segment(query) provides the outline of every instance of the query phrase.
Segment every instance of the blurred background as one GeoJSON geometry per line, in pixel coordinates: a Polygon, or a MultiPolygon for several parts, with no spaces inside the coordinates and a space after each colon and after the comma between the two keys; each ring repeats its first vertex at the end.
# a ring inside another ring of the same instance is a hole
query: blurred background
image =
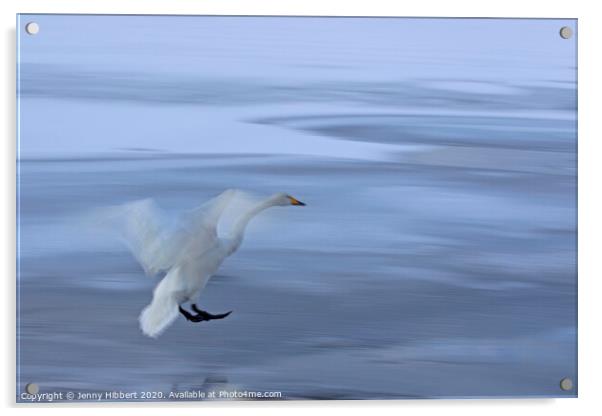
{"type": "Polygon", "coordinates": [[[22,15],[19,20],[18,267],[17,384],[38,383],[41,391],[228,390],[281,391],[283,398],[334,399],[506,396],[575,396],[559,389],[559,380],[576,375],[576,41],[558,36],[561,26],[577,27],[573,20],[176,17],[22,15]],[[273,209],[252,222],[240,251],[227,260],[200,297],[199,306],[213,313],[235,310],[226,320],[192,325],[181,318],[156,341],[143,336],[138,328],[137,315],[150,300],[157,279],[147,278],[119,240],[90,219],[98,208],[151,197],[174,216],[233,186],[260,195],[283,191],[308,204],[302,209],[273,209]],[[40,33],[31,37],[21,30],[30,20],[40,24],[40,33]]]}

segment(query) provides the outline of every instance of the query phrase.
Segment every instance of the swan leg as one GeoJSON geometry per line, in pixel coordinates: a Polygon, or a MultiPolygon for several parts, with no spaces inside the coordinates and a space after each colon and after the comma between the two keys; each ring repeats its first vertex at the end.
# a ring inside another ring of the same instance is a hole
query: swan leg
{"type": "Polygon", "coordinates": [[[205,311],[198,309],[193,303],[192,308],[197,314],[195,315],[191,314],[190,312],[179,306],[179,310],[182,315],[189,321],[193,322],[197,322],[208,321],[216,319],[222,319],[230,315],[232,311],[222,314],[211,314],[205,311]]]}
{"type": "Polygon", "coordinates": [[[179,307],[179,312],[189,321],[195,322],[199,322],[202,320],[201,317],[196,316],[192,314],[191,313],[180,306],[179,307]]]}

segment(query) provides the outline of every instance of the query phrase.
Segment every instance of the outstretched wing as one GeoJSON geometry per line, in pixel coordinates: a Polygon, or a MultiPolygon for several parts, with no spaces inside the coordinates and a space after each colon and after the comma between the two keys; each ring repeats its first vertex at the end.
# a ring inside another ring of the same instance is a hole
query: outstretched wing
{"type": "Polygon", "coordinates": [[[129,249],[148,275],[154,275],[170,267],[170,259],[174,257],[176,248],[174,241],[176,233],[172,232],[172,228],[165,214],[152,199],[145,199],[126,204],[120,207],[121,222],[120,229],[122,236],[129,249]]]}
{"type": "Polygon", "coordinates": [[[232,200],[237,191],[233,189],[228,189],[199,207],[193,209],[183,214],[180,218],[180,225],[195,232],[206,233],[206,237],[217,238],[217,225],[221,216],[225,209],[232,200]]]}
{"type": "Polygon", "coordinates": [[[130,250],[145,271],[146,275],[155,275],[172,267],[185,257],[192,254],[199,255],[214,245],[217,238],[217,224],[222,213],[235,193],[233,190],[228,190],[199,207],[185,213],[171,222],[167,216],[152,199],[148,199],[132,202],[121,207],[123,216],[122,234],[130,250]]]}

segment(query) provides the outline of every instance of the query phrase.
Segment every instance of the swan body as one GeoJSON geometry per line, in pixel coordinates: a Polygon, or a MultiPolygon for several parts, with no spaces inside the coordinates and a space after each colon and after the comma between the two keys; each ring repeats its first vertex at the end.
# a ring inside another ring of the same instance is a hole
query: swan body
{"type": "Polygon", "coordinates": [[[182,215],[171,227],[166,227],[161,210],[150,200],[136,201],[125,206],[125,218],[124,237],[131,251],[148,275],[153,276],[163,272],[167,273],[154,289],[152,302],[144,308],[139,318],[140,327],[143,333],[150,337],[158,337],[181,313],[189,320],[195,322],[226,317],[230,313],[219,315],[212,315],[191,305],[198,314],[194,315],[182,308],[182,304],[194,301],[227,257],[233,254],[241,245],[246,227],[253,218],[263,211],[273,206],[306,205],[287,194],[277,193],[252,206],[238,218],[230,234],[223,238],[217,235],[217,225],[223,212],[237,192],[236,190],[227,190],[203,205],[182,215]]]}

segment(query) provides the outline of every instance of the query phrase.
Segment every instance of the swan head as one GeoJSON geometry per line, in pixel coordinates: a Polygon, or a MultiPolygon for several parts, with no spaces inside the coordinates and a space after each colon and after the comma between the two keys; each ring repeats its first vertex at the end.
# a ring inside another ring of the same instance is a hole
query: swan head
{"type": "Polygon", "coordinates": [[[305,206],[306,204],[287,194],[283,193],[279,193],[274,195],[273,200],[274,205],[281,206],[291,206],[289,205],[298,206],[305,206]]]}

